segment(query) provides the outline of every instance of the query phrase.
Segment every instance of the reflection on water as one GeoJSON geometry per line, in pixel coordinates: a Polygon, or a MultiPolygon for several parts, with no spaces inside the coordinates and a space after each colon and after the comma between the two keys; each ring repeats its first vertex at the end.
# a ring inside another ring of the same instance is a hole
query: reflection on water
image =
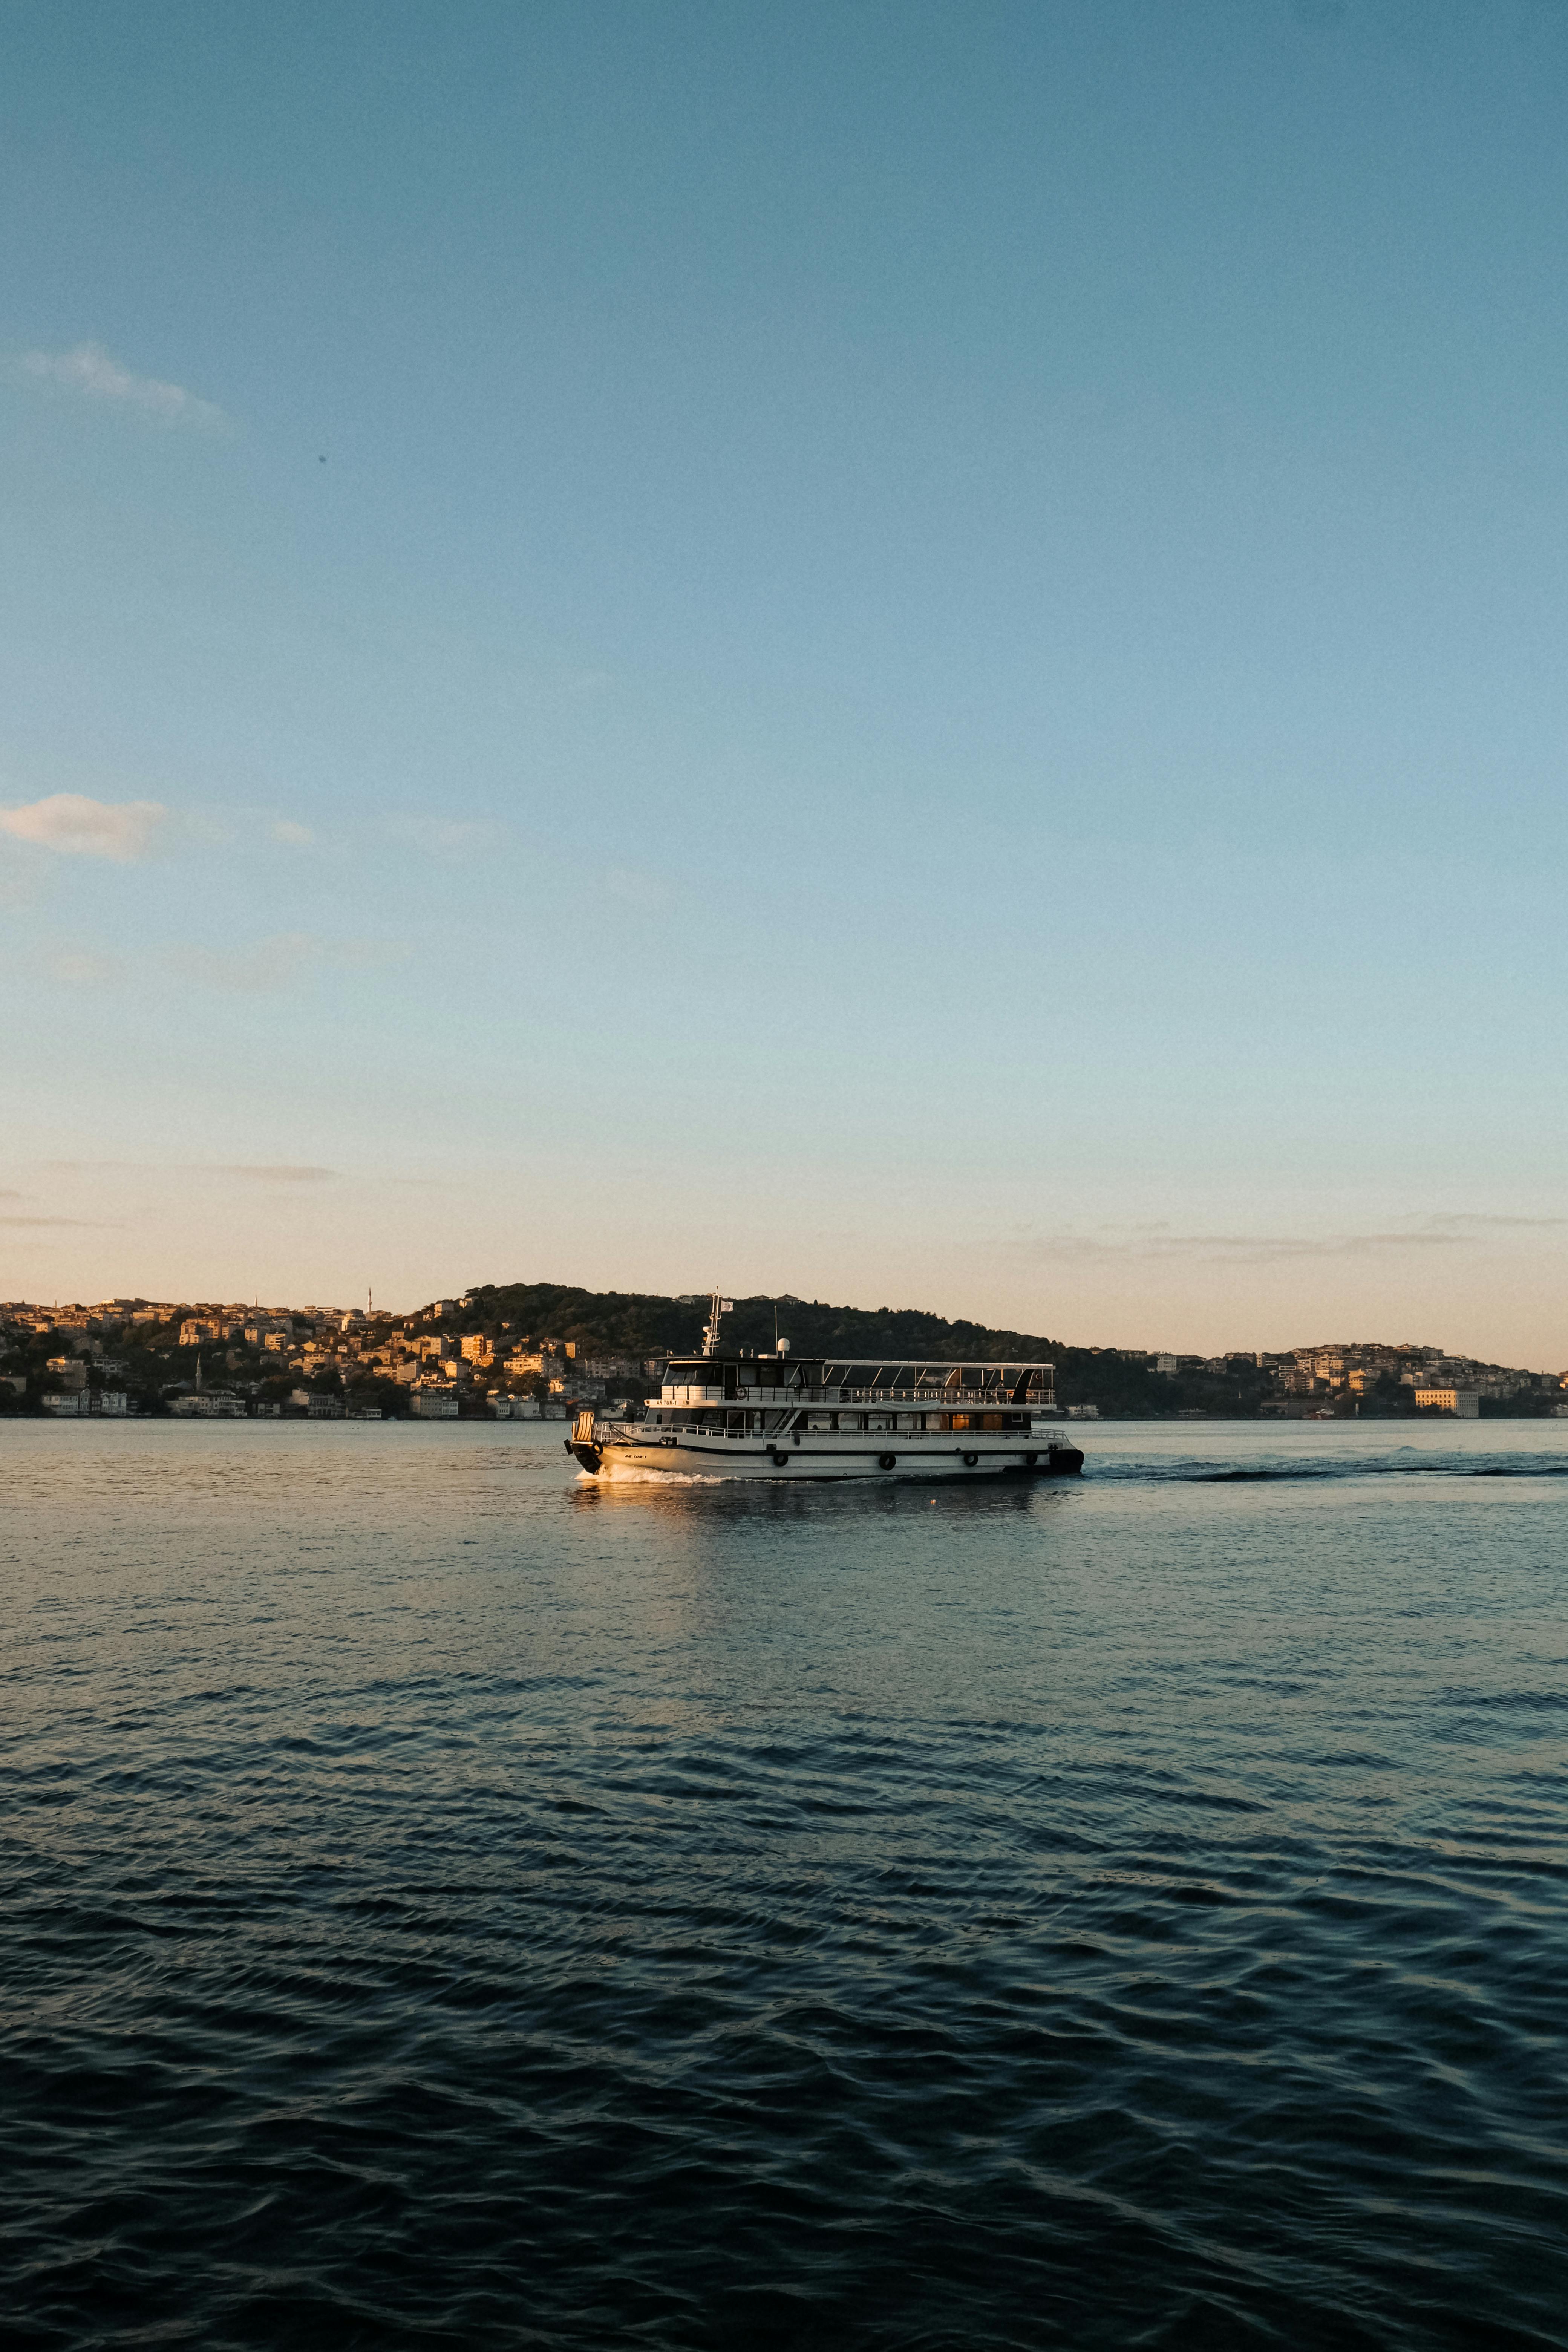
{"type": "Polygon", "coordinates": [[[0,1428],[5,1872],[0,2127],[10,2341],[43,2345],[841,2347],[1563,2345],[1565,1568],[1568,1425],[1094,1428],[1083,1481],[1026,1486],[605,1486],[576,1479],[553,1428],[8,1425],[0,1428]]]}

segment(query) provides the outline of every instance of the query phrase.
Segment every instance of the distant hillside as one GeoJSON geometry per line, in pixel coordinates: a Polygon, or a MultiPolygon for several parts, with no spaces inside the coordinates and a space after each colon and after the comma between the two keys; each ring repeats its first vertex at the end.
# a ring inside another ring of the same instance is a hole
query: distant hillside
{"type": "MultiPolygon", "coordinates": [[[[748,1349],[773,1349],[776,1327],[797,1356],[843,1351],[896,1355],[1047,1357],[1054,1344],[1040,1336],[997,1330],[910,1309],[867,1309],[759,1297],[737,1299],[722,1328],[725,1344],[748,1349]]],[[[563,1285],[484,1286],[467,1294],[457,1318],[461,1328],[503,1319],[534,1331],[614,1351],[646,1355],[660,1350],[690,1350],[700,1347],[708,1304],[688,1305],[678,1299],[641,1294],[596,1293],[563,1285]]]]}
{"type": "MultiPolygon", "coordinates": [[[[727,1344],[751,1349],[773,1349],[775,1325],[798,1357],[831,1354],[1054,1361],[1058,1369],[1057,1393],[1062,1403],[1094,1403],[1105,1413],[1165,1417],[1181,1409],[1254,1414],[1265,1387],[1264,1380],[1194,1373],[1175,1381],[1152,1372],[1140,1354],[1069,1347],[1042,1335],[956,1321],[918,1309],[868,1308],[755,1297],[738,1299],[723,1328],[727,1344]]],[[[481,1285],[469,1292],[447,1322],[458,1331],[497,1330],[503,1322],[519,1331],[580,1342],[585,1350],[646,1358],[658,1353],[693,1351],[700,1346],[707,1307],[654,1295],[593,1292],[577,1286],[548,1284],[481,1285]]]]}

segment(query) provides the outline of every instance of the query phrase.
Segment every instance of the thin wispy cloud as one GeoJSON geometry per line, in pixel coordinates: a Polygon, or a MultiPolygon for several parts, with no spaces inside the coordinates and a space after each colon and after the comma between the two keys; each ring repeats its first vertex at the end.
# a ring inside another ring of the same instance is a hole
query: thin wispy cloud
{"type": "Polygon", "coordinates": [[[1415,1252],[1462,1250],[1482,1246],[1489,1234],[1568,1228],[1568,1216],[1531,1217],[1453,1212],[1412,1220],[1409,1224],[1379,1230],[1311,1234],[1181,1233],[1163,1223],[1103,1226],[1093,1232],[1029,1238],[1024,1244],[1033,1257],[1086,1263],[1180,1262],[1256,1266],[1284,1263],[1352,1259],[1415,1252]]]}
{"type": "Polygon", "coordinates": [[[453,820],[406,814],[389,819],[388,829],[393,837],[428,855],[456,861],[475,855],[497,839],[500,828],[485,820],[453,820]]]}
{"type": "Polygon", "coordinates": [[[184,946],[169,951],[165,961],[186,982],[226,993],[278,993],[303,984],[325,969],[369,971],[402,961],[406,950],[395,944],[373,940],[334,940],[308,932],[287,932],[266,937],[247,947],[226,950],[184,946]]]}
{"type": "Polygon", "coordinates": [[[33,1228],[68,1228],[82,1230],[104,1230],[110,1229],[99,1222],[51,1216],[23,1216],[0,1214],[0,1227],[10,1229],[33,1228]]]}
{"type": "Polygon", "coordinates": [[[669,886],[660,877],[629,868],[616,867],[606,870],[603,885],[608,892],[626,904],[648,909],[658,909],[668,904],[671,894],[669,886]]]}
{"type": "Polygon", "coordinates": [[[23,805],[0,809],[0,830],[28,845],[58,854],[97,856],[123,864],[144,856],[156,831],[168,814],[162,803],[142,801],[111,804],[76,793],[59,793],[23,805]]]}
{"type": "Polygon", "coordinates": [[[299,1163],[130,1162],[120,1160],[55,1160],[39,1163],[44,1170],[54,1175],[142,1174],[179,1177],[183,1181],[194,1175],[286,1184],[310,1184],[341,1181],[340,1171],[321,1165],[299,1163]]]}
{"type": "Polygon", "coordinates": [[[185,948],[171,951],[170,961],[180,975],[206,988],[238,993],[268,993],[285,991],[307,977],[320,957],[319,942],[308,933],[282,933],[260,940],[247,948],[227,950],[185,948]]]}
{"type": "Polygon", "coordinates": [[[292,1164],[253,1165],[249,1164],[214,1165],[202,1172],[274,1184],[306,1185],[340,1181],[338,1171],[327,1167],[292,1164]]]}
{"type": "Polygon", "coordinates": [[[19,365],[24,375],[38,384],[142,415],[169,426],[189,426],[207,433],[230,429],[231,421],[218,405],[175,383],[132,372],[96,343],[84,342],[60,353],[37,350],[23,354],[19,365]]]}
{"type": "Polygon", "coordinates": [[[52,977],[72,986],[90,987],[107,984],[121,978],[124,968],[120,959],[89,951],[60,950],[47,958],[47,967],[52,977]]]}
{"type": "Polygon", "coordinates": [[[384,940],[362,939],[323,942],[323,954],[328,961],[342,970],[365,971],[391,967],[406,960],[408,950],[403,944],[384,940]]]}
{"type": "Polygon", "coordinates": [[[281,820],[273,824],[270,829],[271,839],[286,845],[302,847],[313,845],[316,836],[310,827],[290,820],[281,820]]]}
{"type": "Polygon", "coordinates": [[[1142,1262],[1192,1262],[1254,1266],[1278,1263],[1352,1258],[1396,1252],[1463,1248],[1469,1244],[1468,1235],[1447,1231],[1392,1231],[1318,1235],[1300,1234],[1185,1234],[1142,1231],[1117,1237],[1104,1234],[1055,1235],[1027,1244],[1032,1256],[1084,1263],[1142,1262]]]}
{"type": "Polygon", "coordinates": [[[1528,1216],[1476,1213],[1456,1213],[1432,1216],[1424,1222],[1434,1230],[1451,1229],[1458,1232],[1494,1229],[1516,1229],[1526,1230],[1568,1227],[1568,1216],[1528,1216]]]}

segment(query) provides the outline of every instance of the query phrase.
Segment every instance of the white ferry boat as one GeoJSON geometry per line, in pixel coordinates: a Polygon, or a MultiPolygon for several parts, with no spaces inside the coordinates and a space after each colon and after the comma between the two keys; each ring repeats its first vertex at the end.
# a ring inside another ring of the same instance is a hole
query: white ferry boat
{"type": "Polygon", "coordinates": [[[719,1478],[916,1479],[1074,1475],[1082,1468],[1083,1454],[1058,1434],[1052,1364],[793,1358],[784,1340],[773,1355],[722,1352],[719,1323],[731,1303],[714,1294],[701,1355],[667,1362],[659,1397],[633,1418],[601,1420],[591,1408],[578,1412],[565,1448],[590,1475],[605,1477],[677,1474],[719,1478]]]}

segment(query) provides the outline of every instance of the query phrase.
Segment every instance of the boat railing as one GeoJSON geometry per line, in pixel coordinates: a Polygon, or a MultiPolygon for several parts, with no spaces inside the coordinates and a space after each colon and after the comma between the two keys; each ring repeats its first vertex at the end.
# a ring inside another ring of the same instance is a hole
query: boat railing
{"type": "Polygon", "coordinates": [[[1053,1402],[1052,1392],[1042,1389],[1029,1390],[1019,1399],[1010,1387],[802,1387],[790,1390],[746,1387],[725,1399],[725,1403],[759,1406],[765,1410],[795,1408],[804,1404],[874,1404],[888,1402],[937,1407],[979,1404],[995,1408],[1048,1405],[1053,1402]]]}
{"type": "MultiPolygon", "coordinates": [[[[766,1410],[792,1410],[806,1404],[848,1405],[910,1404],[938,1409],[980,1405],[993,1409],[1047,1409],[1054,1404],[1054,1391],[1044,1388],[1028,1389],[1021,1398],[1009,1386],[930,1386],[915,1387],[836,1387],[805,1386],[791,1389],[743,1386],[722,1401],[731,1408],[738,1405],[766,1410]]],[[[710,1409],[717,1409],[717,1398],[707,1400],[710,1409]]],[[[679,1401],[671,1395],[663,1400],[667,1403],[679,1401]]]]}
{"type": "MultiPolygon", "coordinates": [[[[795,1421],[794,1411],[764,1418],[759,1426],[750,1429],[729,1426],[722,1412],[704,1420],[658,1428],[658,1435],[651,1434],[647,1422],[630,1423],[598,1420],[594,1424],[592,1440],[595,1444],[658,1444],[664,1437],[742,1439],[745,1437],[773,1439],[788,1432],[795,1421]]],[[[1037,1415],[1057,1412],[1055,1406],[1037,1402],[1033,1408],[1037,1415]]],[[[903,1432],[908,1435],[941,1433],[930,1429],[924,1432],[903,1432]]],[[[890,1392],[878,1391],[878,1399],[886,1399],[890,1392]]],[[[1029,1409],[1018,1405],[1010,1409],[1021,1412],[1029,1409]]],[[[995,1409],[996,1402],[994,1396],[986,1401],[995,1409]]],[[[929,1395],[921,1400],[930,1404],[929,1395]]]]}
{"type": "Polygon", "coordinates": [[[913,1388],[876,1387],[808,1390],[799,1392],[799,1401],[815,1403],[876,1404],[886,1403],[914,1404],[939,1409],[978,1404],[994,1409],[1020,1409],[1051,1402],[1047,1391],[1027,1392],[1020,1399],[1005,1387],[931,1386],[913,1388]]]}

